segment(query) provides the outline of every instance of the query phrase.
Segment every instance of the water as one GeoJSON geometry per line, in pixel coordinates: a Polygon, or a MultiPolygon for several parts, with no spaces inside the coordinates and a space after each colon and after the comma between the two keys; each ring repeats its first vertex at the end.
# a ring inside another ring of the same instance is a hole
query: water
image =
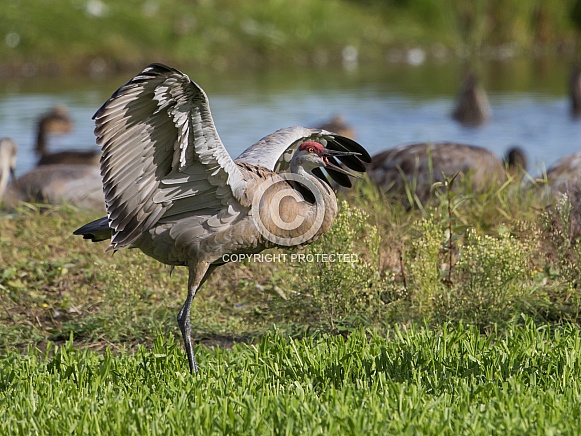
{"type": "MultiPolygon", "coordinates": [[[[528,153],[530,173],[535,174],[561,157],[580,150],[581,120],[570,118],[567,95],[568,61],[554,60],[525,60],[483,63],[478,67],[493,110],[493,119],[479,128],[465,128],[450,118],[463,66],[450,62],[428,63],[417,66],[387,63],[350,69],[332,69],[264,70],[224,73],[183,69],[203,87],[209,96],[216,125],[222,139],[230,153],[235,156],[263,136],[279,128],[294,125],[312,126],[340,113],[356,131],[358,141],[369,149],[372,154],[401,144],[422,141],[455,141],[485,146],[500,156],[512,145],[519,145],[528,153]]],[[[76,128],[71,134],[51,136],[49,144],[52,151],[95,148],[92,115],[116,88],[131,77],[125,75],[114,79],[100,80],[84,78],[28,79],[24,81],[5,81],[0,89],[0,136],[9,136],[16,140],[20,148],[17,165],[18,176],[35,166],[36,158],[34,151],[36,118],[55,104],[63,104],[69,107],[76,128]]]]}

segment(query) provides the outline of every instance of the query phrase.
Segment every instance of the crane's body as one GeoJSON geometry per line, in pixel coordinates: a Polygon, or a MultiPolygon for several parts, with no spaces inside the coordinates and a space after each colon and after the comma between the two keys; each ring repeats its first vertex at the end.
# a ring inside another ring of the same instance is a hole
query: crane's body
{"type": "MultiPolygon", "coordinates": [[[[223,209],[205,211],[200,214],[188,212],[160,219],[154,227],[140,236],[131,246],[138,248],[146,254],[165,264],[186,266],[193,260],[210,264],[222,264],[224,255],[238,253],[256,253],[268,248],[286,245],[279,245],[269,240],[258,231],[252,212],[252,203],[248,202],[240,205],[238,210],[225,213],[223,209]]],[[[328,185],[311,176],[323,194],[323,205],[293,203],[294,199],[288,199],[286,203],[278,204],[280,211],[264,213],[263,224],[272,234],[282,239],[299,237],[312,226],[316,218],[316,207],[322,207],[324,214],[322,224],[313,236],[300,245],[307,245],[329,230],[337,214],[337,204],[334,192],[328,185]],[[279,213],[283,222],[293,222],[299,214],[305,219],[300,226],[288,230],[280,229],[271,218],[279,213]]],[[[273,204],[272,197],[290,187],[287,181],[276,173],[259,166],[238,164],[248,185],[247,192],[249,199],[253,198],[262,183],[272,184],[273,189],[269,189],[261,200],[266,206],[273,204]]]]}
{"type": "Polygon", "coordinates": [[[164,264],[185,266],[189,268],[188,296],[178,316],[191,372],[197,370],[190,337],[190,305],[197,291],[216,266],[225,263],[223,255],[237,253],[256,253],[268,247],[305,245],[313,241],[329,229],[337,213],[336,198],[321,167],[339,184],[350,186],[349,176],[353,175],[339,164],[356,171],[365,171],[364,162],[370,162],[369,154],[355,141],[323,130],[295,127],[283,129],[265,137],[242,153],[236,161],[229,156],[215,129],[206,95],[200,87],[179,71],[159,64],[153,64],[120,88],[95,115],[97,141],[102,147],[101,172],[108,216],[79,228],[75,233],[97,242],[112,237],[109,249],[136,248],[164,264]]]}

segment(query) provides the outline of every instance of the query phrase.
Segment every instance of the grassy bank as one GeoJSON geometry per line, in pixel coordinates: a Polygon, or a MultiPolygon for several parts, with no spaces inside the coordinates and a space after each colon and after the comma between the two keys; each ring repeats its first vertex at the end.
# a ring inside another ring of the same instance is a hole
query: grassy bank
{"type": "MultiPolygon", "coordinates": [[[[217,270],[194,301],[193,330],[197,341],[229,345],[235,341],[252,341],[276,325],[283,333],[297,335],[319,333],[344,334],[359,327],[376,328],[411,322],[433,324],[462,321],[478,327],[483,332],[510,324],[524,314],[540,322],[578,322],[581,306],[578,267],[581,251],[575,241],[581,232],[575,215],[563,198],[547,211],[538,192],[507,184],[484,193],[443,193],[437,204],[408,211],[402,206],[404,202],[385,197],[368,184],[362,183],[350,192],[330,233],[301,251],[274,251],[270,254],[285,253],[284,258],[229,263],[217,270]],[[347,261],[312,261],[322,253],[355,255],[347,261]]],[[[0,347],[22,349],[33,343],[43,348],[48,341],[64,341],[73,332],[76,342],[101,349],[107,346],[129,347],[152,342],[156,333],[179,334],[174,317],[185,298],[186,268],[176,268],[171,275],[168,268],[133,249],[104,254],[107,243],[90,243],[72,235],[74,229],[97,216],[68,207],[53,207],[43,210],[31,205],[22,207],[17,214],[0,219],[0,293],[3,309],[0,313],[0,347]]]]}
{"type": "Polygon", "coordinates": [[[574,432],[578,427],[577,402],[579,387],[580,320],[578,223],[565,198],[548,209],[536,190],[524,190],[511,182],[483,193],[443,191],[436,203],[409,210],[362,182],[346,198],[332,231],[303,251],[289,251],[287,261],[237,262],[220,267],[197,295],[192,310],[192,327],[202,374],[190,379],[175,318],[185,296],[186,271],[178,267],[170,276],[169,269],[133,250],[104,254],[106,243],[93,244],[72,235],[71,231],[97,215],[64,206],[43,209],[29,205],[0,220],[0,376],[1,432],[26,434],[75,431],[93,433],[225,433],[346,434],[416,432],[431,434],[475,433],[574,432]],[[358,262],[291,261],[290,254],[355,253],[358,262]]]}
{"type": "Polygon", "coordinates": [[[173,0],[133,0],[122,2],[107,0],[57,0],[49,3],[38,0],[23,2],[1,0],[0,27],[3,31],[0,52],[3,74],[23,74],[77,72],[100,74],[141,66],[154,60],[182,65],[195,64],[219,69],[236,66],[262,66],[270,64],[324,65],[341,63],[347,46],[357,51],[360,61],[384,59],[389,50],[422,47],[430,54],[455,56],[468,50],[481,54],[546,52],[553,53],[571,50],[575,39],[575,0],[549,2],[521,0],[477,2],[422,0],[392,1],[366,0],[296,0],[291,2],[283,0],[241,2],[230,0],[185,2],[173,0]]]}
{"type": "Polygon", "coordinates": [[[474,328],[444,326],[438,333],[418,327],[391,330],[387,337],[357,331],[347,339],[325,336],[316,339],[292,340],[273,332],[253,346],[239,345],[230,350],[196,347],[202,373],[193,379],[185,372],[184,357],[179,345],[158,336],[153,351],[139,349],[135,356],[102,354],[87,350],[80,351],[69,344],[51,348],[44,353],[33,351],[24,358],[15,354],[1,355],[0,360],[0,430],[4,434],[317,434],[483,434],[576,434],[580,418],[578,395],[581,388],[581,337],[578,327],[539,328],[529,321],[522,326],[515,326],[500,337],[485,338],[474,328]]]}

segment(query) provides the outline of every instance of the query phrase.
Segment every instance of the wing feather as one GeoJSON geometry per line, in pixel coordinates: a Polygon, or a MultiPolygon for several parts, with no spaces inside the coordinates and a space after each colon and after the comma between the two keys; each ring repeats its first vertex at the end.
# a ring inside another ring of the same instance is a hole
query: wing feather
{"type": "Polygon", "coordinates": [[[207,97],[203,90],[183,73],[160,64],[152,64],[127,83],[118,89],[95,115],[97,143],[102,146],[101,173],[107,207],[109,224],[113,231],[110,248],[116,249],[128,246],[170,212],[175,203],[180,203],[180,213],[204,209],[220,211],[227,204],[243,199],[246,186],[243,174],[224,148],[213,122],[207,97]]]}
{"type": "MultiPolygon", "coordinates": [[[[361,145],[349,138],[320,129],[307,128],[296,126],[281,129],[263,138],[245,150],[236,160],[242,162],[254,165],[259,165],[272,171],[283,172],[289,170],[291,158],[296,149],[305,141],[316,141],[321,143],[327,148],[332,150],[358,152],[358,155],[336,157],[336,161],[355,171],[364,172],[366,168],[365,163],[371,162],[371,157],[361,145]]],[[[351,183],[347,176],[331,170],[327,173],[338,183],[344,186],[350,187],[351,183]]],[[[327,181],[323,171],[316,171],[315,176],[327,181]]]]}

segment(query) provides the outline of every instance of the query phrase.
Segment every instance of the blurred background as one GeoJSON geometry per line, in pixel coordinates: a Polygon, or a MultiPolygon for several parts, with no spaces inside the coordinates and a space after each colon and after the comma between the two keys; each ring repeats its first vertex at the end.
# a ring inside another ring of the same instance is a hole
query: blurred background
{"type": "Polygon", "coordinates": [[[581,121],[572,109],[572,82],[577,66],[581,27],[581,0],[178,0],[0,0],[0,136],[11,136],[19,145],[17,175],[33,167],[39,158],[35,153],[38,119],[55,105],[67,107],[74,124],[69,133],[47,133],[50,150],[95,149],[92,115],[115,90],[151,62],[163,62],[186,73],[208,93],[218,131],[231,154],[235,156],[263,136],[279,128],[293,125],[318,126],[338,115],[351,128],[356,139],[374,153],[405,143],[424,141],[457,141],[483,146],[501,156],[510,146],[520,145],[528,155],[530,173],[537,174],[563,156],[580,150],[581,121]],[[485,95],[490,114],[481,121],[468,123],[452,117],[467,73],[472,73],[485,95]]]}

